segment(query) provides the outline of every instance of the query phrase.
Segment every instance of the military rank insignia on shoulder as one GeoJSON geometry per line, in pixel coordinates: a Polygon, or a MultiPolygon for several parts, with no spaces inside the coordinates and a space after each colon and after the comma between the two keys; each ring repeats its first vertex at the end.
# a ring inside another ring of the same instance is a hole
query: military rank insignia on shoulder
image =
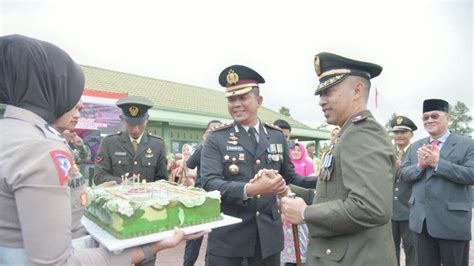
{"type": "Polygon", "coordinates": [[[356,124],[361,122],[367,120],[368,116],[366,115],[360,115],[353,117],[351,120],[353,124],[356,124]]]}
{"type": "Polygon", "coordinates": [[[215,132],[219,131],[232,127],[232,124],[222,124],[222,125],[215,127],[211,129],[211,132],[215,132]]]}
{"type": "Polygon", "coordinates": [[[282,129],[279,127],[272,124],[270,124],[266,122],[264,122],[264,125],[267,127],[277,130],[282,132],[282,129]]]}
{"type": "Polygon", "coordinates": [[[157,135],[151,134],[153,133],[148,132],[148,136],[160,139],[161,140],[163,140],[163,138],[157,135]]]}

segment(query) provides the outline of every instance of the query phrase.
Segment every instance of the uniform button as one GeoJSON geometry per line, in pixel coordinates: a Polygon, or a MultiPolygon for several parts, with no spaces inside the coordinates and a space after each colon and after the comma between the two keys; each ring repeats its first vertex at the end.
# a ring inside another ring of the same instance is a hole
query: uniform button
{"type": "Polygon", "coordinates": [[[261,162],[261,160],[257,159],[256,162],[256,163],[258,166],[261,162]]]}
{"type": "Polygon", "coordinates": [[[395,188],[395,191],[399,191],[399,188],[395,188]]]}
{"type": "Polygon", "coordinates": [[[280,210],[278,208],[277,212],[280,213],[280,210]]]}
{"type": "Polygon", "coordinates": [[[395,196],[394,199],[397,200],[398,198],[399,197],[395,196]]]}
{"type": "Polygon", "coordinates": [[[256,211],[256,216],[259,216],[260,214],[260,212],[258,211],[256,211]]]}
{"type": "Polygon", "coordinates": [[[326,255],[329,255],[327,256],[331,255],[332,251],[331,249],[327,249],[326,251],[326,255]]]}
{"type": "Polygon", "coordinates": [[[152,163],[148,162],[148,166],[152,165],[150,164],[152,163]]]}
{"type": "Polygon", "coordinates": [[[138,164],[137,161],[134,161],[134,165],[137,165],[138,164]]]}
{"type": "Polygon", "coordinates": [[[261,197],[261,195],[257,195],[257,199],[260,199],[261,197]]]}
{"type": "Polygon", "coordinates": [[[119,159],[118,164],[121,164],[121,160],[120,161],[119,159]]]}

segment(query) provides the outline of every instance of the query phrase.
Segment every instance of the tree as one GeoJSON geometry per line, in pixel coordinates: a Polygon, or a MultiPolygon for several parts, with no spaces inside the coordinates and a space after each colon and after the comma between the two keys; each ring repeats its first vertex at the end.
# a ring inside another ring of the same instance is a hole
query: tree
{"type": "Polygon", "coordinates": [[[389,132],[390,132],[392,128],[391,123],[391,122],[394,118],[398,116],[397,113],[393,113],[391,117],[387,122],[385,125],[386,130],[389,132]]]}
{"type": "Polygon", "coordinates": [[[291,117],[290,113],[290,109],[284,106],[282,106],[279,111],[279,113],[289,117],[291,117]]]}
{"type": "Polygon", "coordinates": [[[459,101],[458,100],[454,107],[450,105],[449,108],[451,110],[450,115],[451,113],[451,120],[450,129],[451,131],[464,136],[471,137],[472,135],[472,130],[473,130],[470,126],[471,121],[472,123],[472,116],[469,115],[469,109],[463,102],[459,101]]]}

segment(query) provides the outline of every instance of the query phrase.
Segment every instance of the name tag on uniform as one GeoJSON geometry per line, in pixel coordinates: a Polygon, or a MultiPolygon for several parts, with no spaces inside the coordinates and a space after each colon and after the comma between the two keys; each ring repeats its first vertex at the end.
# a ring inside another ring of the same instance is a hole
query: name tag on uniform
{"type": "Polygon", "coordinates": [[[243,147],[241,146],[226,146],[226,151],[243,151],[243,147]]]}
{"type": "Polygon", "coordinates": [[[126,156],[126,152],[115,152],[114,155],[121,156],[126,156]]]}

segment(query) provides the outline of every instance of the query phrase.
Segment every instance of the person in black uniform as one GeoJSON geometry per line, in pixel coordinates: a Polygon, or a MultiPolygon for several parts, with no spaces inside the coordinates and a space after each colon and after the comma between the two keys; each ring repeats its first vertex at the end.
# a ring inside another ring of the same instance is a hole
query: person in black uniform
{"type": "Polygon", "coordinates": [[[412,192],[412,184],[401,181],[399,169],[402,161],[405,159],[407,152],[410,146],[410,142],[413,136],[413,131],[417,130],[417,127],[412,120],[404,116],[397,116],[392,119],[391,124],[393,136],[393,140],[396,147],[397,156],[396,169],[397,171],[395,175],[393,187],[393,212],[391,220],[392,225],[392,229],[398,265],[400,265],[400,244],[403,244],[403,248],[405,253],[405,266],[411,266],[415,265],[415,250],[414,246],[413,233],[409,228],[409,217],[410,207],[408,202],[412,192]]]}
{"type": "Polygon", "coordinates": [[[104,182],[114,180],[119,184],[126,178],[130,178],[134,175],[140,175],[140,181],[145,180],[151,182],[161,179],[166,179],[167,175],[167,162],[165,144],[162,138],[153,135],[147,132],[146,128],[149,116],[147,111],[153,106],[152,102],[137,96],[129,96],[118,101],[117,106],[121,108],[123,112],[121,119],[125,125],[125,130],[118,133],[109,135],[102,140],[98,154],[95,160],[95,171],[94,180],[96,185],[100,184],[104,182]]]}
{"type": "MultiPolygon", "coordinates": [[[[183,260],[183,266],[193,266],[195,263],[199,255],[199,251],[202,243],[203,238],[199,238],[192,240],[186,241],[185,250],[183,260]]],[[[197,173],[195,187],[202,187],[200,172],[201,158],[202,145],[198,145],[195,149],[193,153],[186,162],[188,168],[192,169],[196,168],[197,173]]],[[[222,123],[218,120],[212,120],[208,122],[207,128],[203,136],[203,140],[205,141],[210,132],[214,127],[219,127],[222,123]]]]}
{"type": "Polygon", "coordinates": [[[221,194],[221,210],[227,215],[242,218],[242,223],[214,229],[209,236],[206,257],[206,265],[241,265],[245,260],[250,265],[280,265],[280,253],[283,248],[283,234],[280,212],[278,208],[276,195],[287,193],[286,183],[293,183],[301,186],[314,188],[316,183],[315,178],[303,178],[296,175],[288,153],[287,143],[281,130],[273,125],[261,122],[258,118],[258,108],[262,105],[263,98],[260,94],[258,85],[265,82],[262,76],[252,69],[241,65],[234,65],[224,69],[219,76],[219,83],[226,88],[226,95],[228,102],[228,111],[235,121],[231,124],[226,125],[214,130],[208,137],[202,149],[200,173],[202,177],[203,186],[206,191],[219,190],[221,194]],[[259,173],[264,173],[258,178],[254,178],[259,173]]]}

